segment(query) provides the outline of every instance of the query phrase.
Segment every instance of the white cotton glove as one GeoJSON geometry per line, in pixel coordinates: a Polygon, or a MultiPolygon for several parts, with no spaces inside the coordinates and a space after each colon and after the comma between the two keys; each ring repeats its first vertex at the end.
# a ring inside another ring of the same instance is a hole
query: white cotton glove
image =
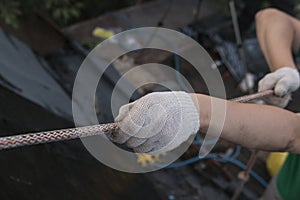
{"type": "Polygon", "coordinates": [[[149,94],[134,102],[123,106],[120,108],[119,113],[115,120],[120,129],[115,132],[110,134],[110,139],[116,143],[125,144],[129,147],[134,149],[137,152],[144,153],[148,152],[155,153],[160,153],[172,150],[177,147],[189,138],[192,134],[196,134],[199,128],[199,113],[190,95],[184,92],[155,92],[149,94]]]}
{"type": "Polygon", "coordinates": [[[277,106],[282,108],[286,107],[289,102],[291,98],[291,93],[295,91],[299,88],[300,82],[299,72],[295,68],[287,67],[282,67],[274,72],[267,74],[264,78],[259,81],[258,86],[258,91],[262,91],[270,89],[274,89],[274,93],[275,95],[264,98],[265,103],[268,104],[277,106]]]}

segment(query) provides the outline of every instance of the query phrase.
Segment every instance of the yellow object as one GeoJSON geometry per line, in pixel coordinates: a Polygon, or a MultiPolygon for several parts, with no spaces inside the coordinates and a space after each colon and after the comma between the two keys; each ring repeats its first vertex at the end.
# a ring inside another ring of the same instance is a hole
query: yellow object
{"type": "Polygon", "coordinates": [[[266,161],[266,165],[269,173],[271,176],[274,176],[281,168],[288,154],[287,152],[271,152],[266,161]]]}
{"type": "Polygon", "coordinates": [[[115,32],[111,31],[101,28],[97,27],[93,30],[92,35],[95,37],[99,37],[105,39],[107,39],[113,36],[115,34],[113,33],[115,32]]]}
{"type": "Polygon", "coordinates": [[[153,154],[155,155],[144,153],[138,153],[136,154],[137,158],[137,162],[144,167],[149,166],[147,165],[152,165],[158,162],[160,162],[160,159],[162,155],[166,155],[165,153],[159,154],[153,154]]]}

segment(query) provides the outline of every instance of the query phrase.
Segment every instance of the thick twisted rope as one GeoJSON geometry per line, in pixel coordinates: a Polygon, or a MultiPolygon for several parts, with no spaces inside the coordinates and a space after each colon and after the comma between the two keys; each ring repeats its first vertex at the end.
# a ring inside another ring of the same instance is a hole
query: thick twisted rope
{"type": "MultiPolygon", "coordinates": [[[[34,133],[30,133],[17,135],[4,137],[0,137],[0,150],[32,145],[39,144],[69,140],[86,137],[98,135],[114,130],[118,129],[117,123],[108,123],[106,124],[102,124],[77,128],[64,129],[58,130],[40,132],[34,133]]],[[[236,98],[231,100],[238,102],[247,102],[251,100],[257,99],[273,94],[273,90],[268,90],[261,92],[236,98]]]]}

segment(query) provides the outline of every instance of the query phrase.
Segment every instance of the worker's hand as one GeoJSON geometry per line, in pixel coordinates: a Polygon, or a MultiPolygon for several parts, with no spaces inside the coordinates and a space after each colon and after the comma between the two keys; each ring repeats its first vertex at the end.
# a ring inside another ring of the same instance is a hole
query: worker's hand
{"type": "Polygon", "coordinates": [[[147,152],[160,153],[171,150],[177,147],[189,138],[192,134],[196,134],[199,128],[199,114],[191,96],[187,93],[183,92],[154,92],[143,97],[135,102],[122,106],[119,111],[119,115],[116,117],[115,121],[118,125],[120,129],[110,135],[111,140],[121,144],[125,143],[128,147],[133,148],[136,152],[145,153],[147,152]]]}
{"type": "Polygon", "coordinates": [[[279,69],[274,72],[267,74],[263,79],[259,81],[258,86],[258,91],[262,91],[270,89],[274,89],[274,93],[275,95],[264,98],[264,100],[266,104],[275,105],[279,107],[286,107],[289,102],[291,98],[291,93],[295,91],[299,88],[300,82],[299,72],[294,68],[288,67],[284,67],[279,69]]]}

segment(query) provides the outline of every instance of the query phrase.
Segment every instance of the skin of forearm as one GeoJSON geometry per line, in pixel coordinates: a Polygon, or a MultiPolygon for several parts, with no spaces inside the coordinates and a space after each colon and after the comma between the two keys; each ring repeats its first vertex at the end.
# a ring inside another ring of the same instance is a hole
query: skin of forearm
{"type": "MultiPolygon", "coordinates": [[[[226,109],[226,116],[224,126],[221,134],[221,138],[248,148],[270,151],[286,151],[296,153],[300,153],[300,130],[300,116],[286,110],[271,106],[251,104],[244,104],[213,98],[217,101],[226,101],[227,108],[226,109]]],[[[199,94],[191,94],[193,99],[198,105],[200,117],[200,129],[203,133],[206,131],[209,125],[214,126],[210,121],[211,115],[211,97],[199,94]]]]}
{"type": "Polygon", "coordinates": [[[297,25],[300,25],[297,20],[284,13],[274,9],[268,9],[270,10],[259,12],[256,16],[256,23],[257,35],[261,48],[271,70],[274,71],[283,66],[296,67],[292,55],[292,48],[296,53],[299,47],[297,33],[299,30],[296,29],[297,25]]]}

